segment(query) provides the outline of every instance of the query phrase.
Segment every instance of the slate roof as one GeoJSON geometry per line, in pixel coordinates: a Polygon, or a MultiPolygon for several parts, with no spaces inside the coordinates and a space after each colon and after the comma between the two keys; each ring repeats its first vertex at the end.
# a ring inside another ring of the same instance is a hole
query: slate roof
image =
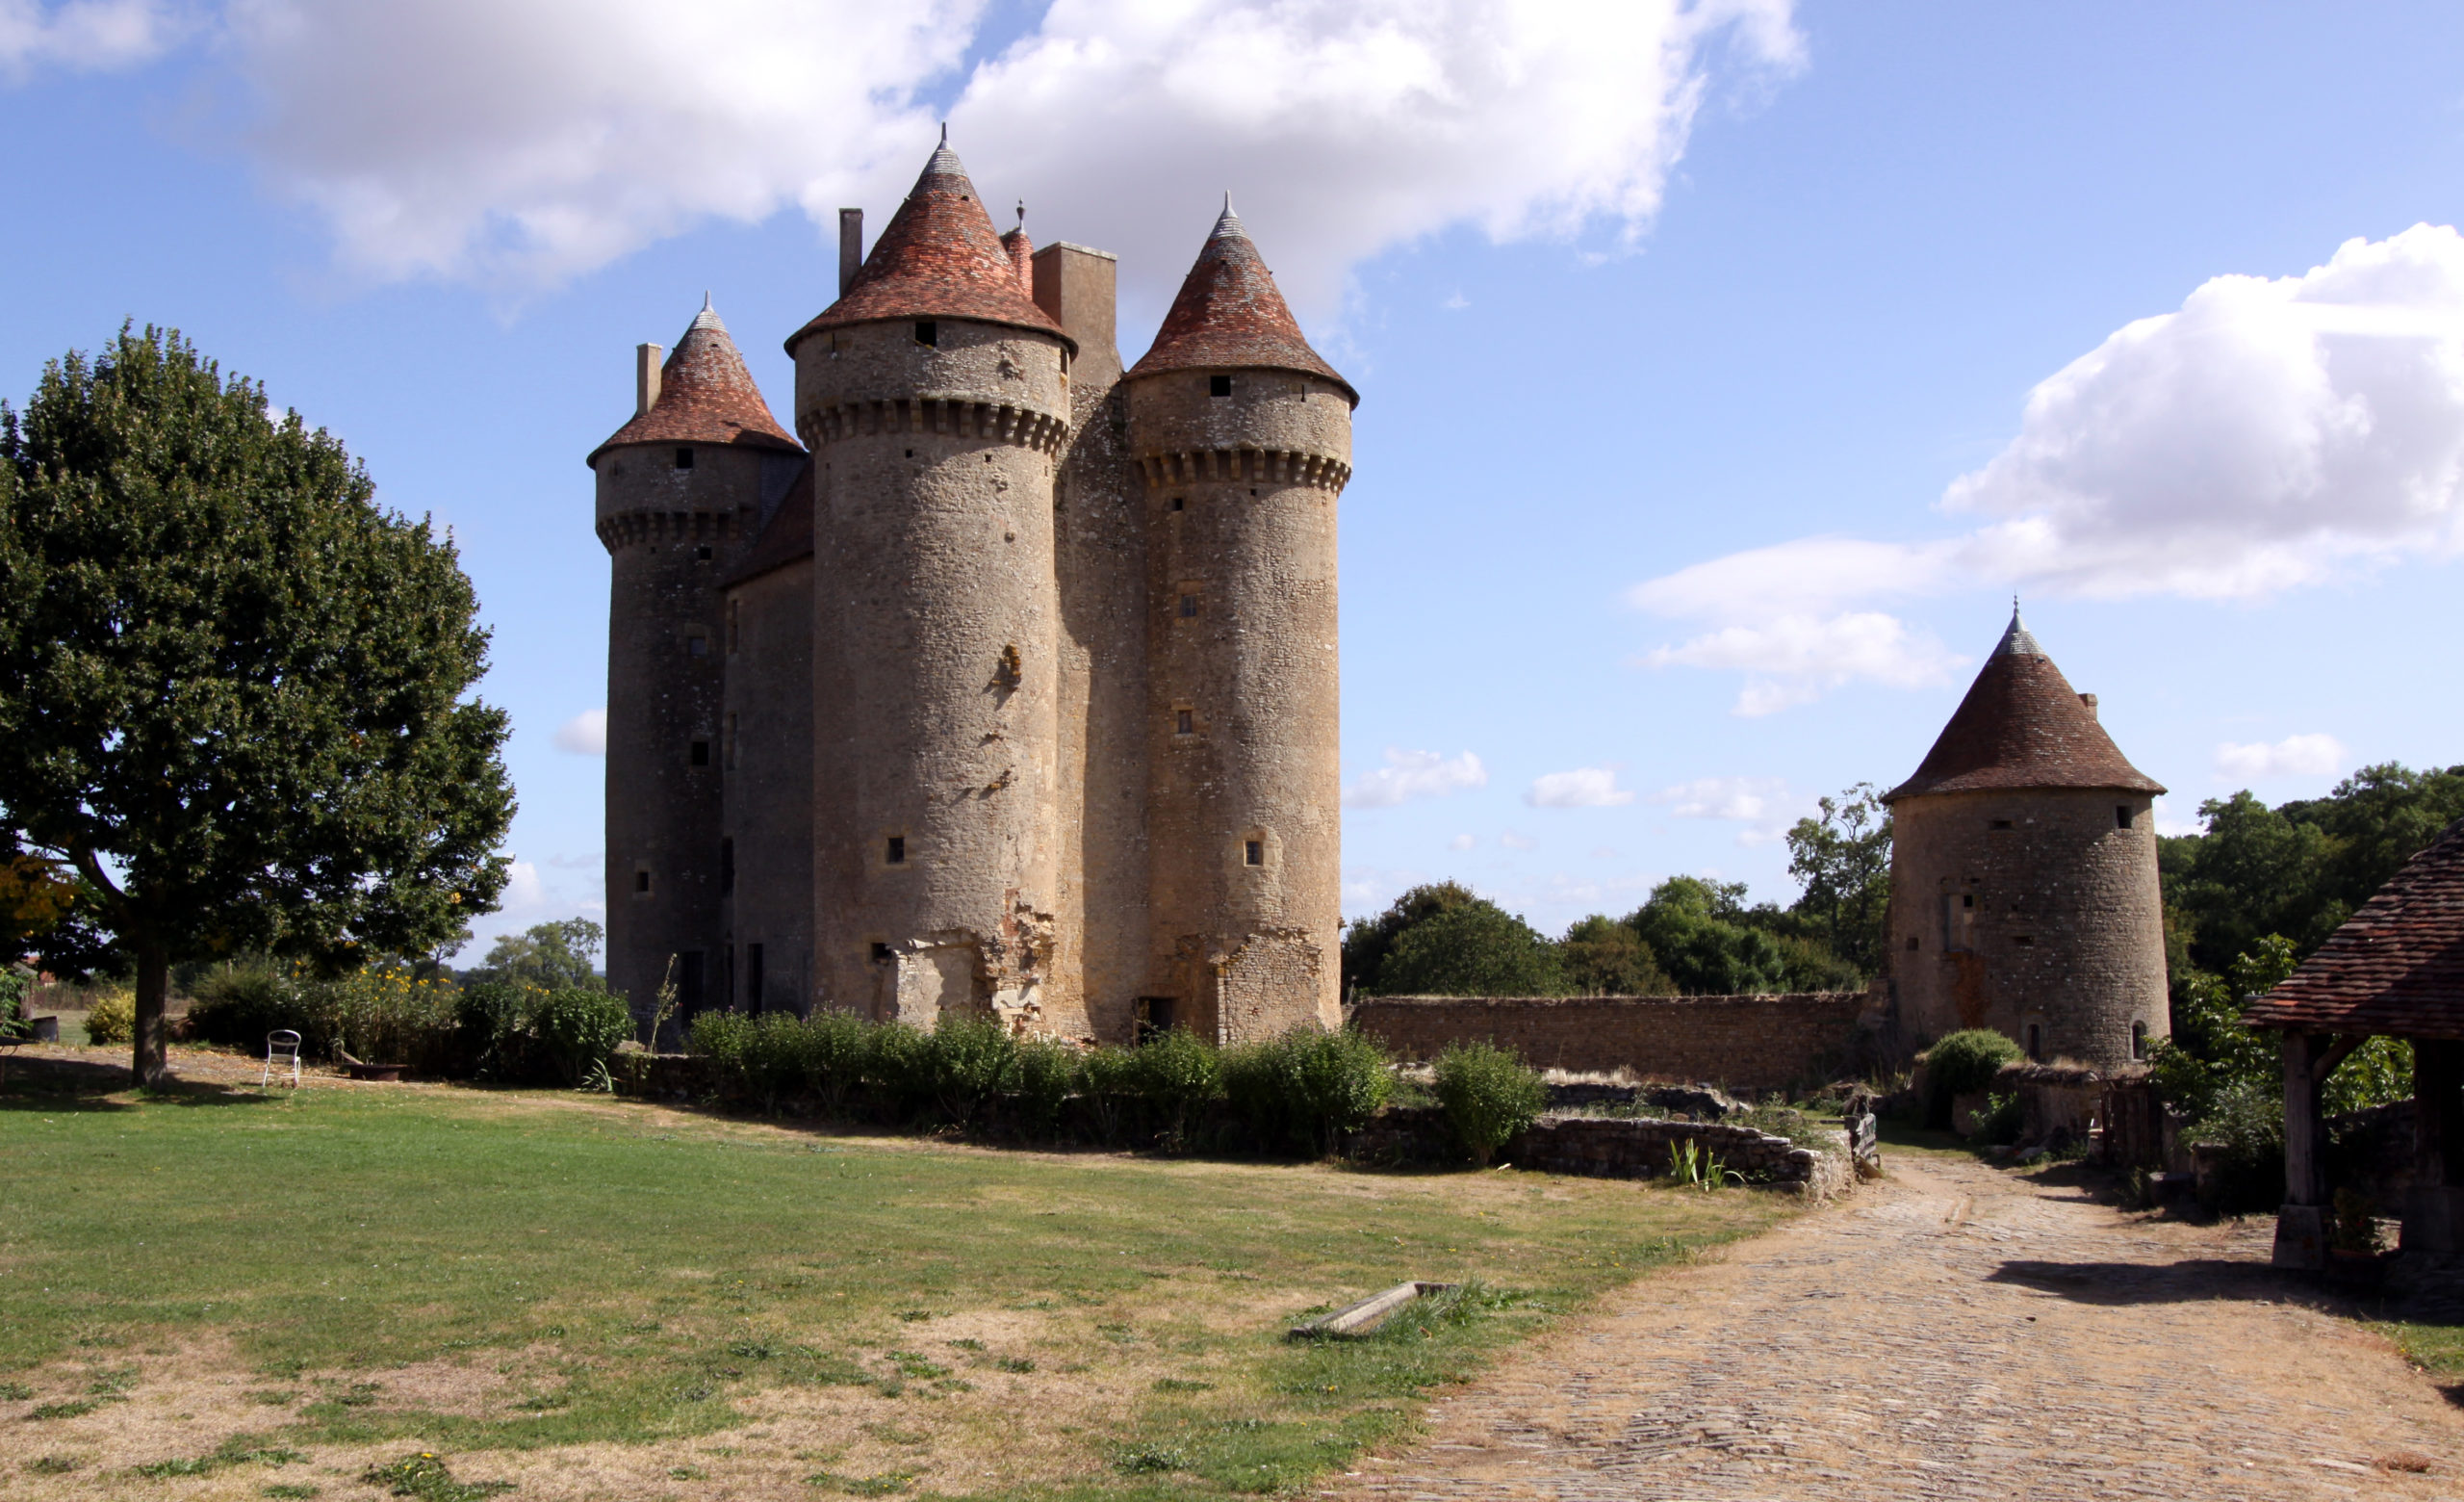
{"type": "Polygon", "coordinates": [[[798,473],[742,561],[720,581],[722,587],[732,587],[814,555],[815,471],[809,459],[798,473]]]}
{"type": "Polygon", "coordinates": [[[956,154],[944,143],[934,152],[911,192],[872,247],[842,297],[785,341],[790,354],[801,340],[816,332],[864,323],[897,320],[960,319],[1021,327],[1061,336],[1076,351],[1057,322],[1026,295],[1012,260],[956,154]]]}
{"type": "Polygon", "coordinates": [[[1886,803],[1912,796],[1986,790],[2106,789],[2162,794],[2168,790],[2130,764],[2025,626],[2015,608],[2009,629],[1914,775],[1884,796],[1886,803]]]}
{"type": "Polygon", "coordinates": [[[1123,378],[1181,370],[1256,368],[1281,369],[1316,375],[1340,386],[1355,407],[1358,392],[1309,346],[1256,248],[1227,201],[1226,206],[1181,287],[1152,346],[1123,378]]]}
{"type": "Polygon", "coordinates": [[[803,453],[802,447],[775,420],[723,323],[706,301],[662,366],[659,396],[648,412],[637,414],[590,453],[586,462],[594,468],[600,455],[612,447],[636,444],[680,444],[743,445],[803,453]]]}
{"type": "Polygon", "coordinates": [[[2464,1040],[2464,820],[2458,820],[2408,862],[2282,984],[2250,1003],[2242,1020],[2252,1026],[2313,1032],[2464,1040]]]}

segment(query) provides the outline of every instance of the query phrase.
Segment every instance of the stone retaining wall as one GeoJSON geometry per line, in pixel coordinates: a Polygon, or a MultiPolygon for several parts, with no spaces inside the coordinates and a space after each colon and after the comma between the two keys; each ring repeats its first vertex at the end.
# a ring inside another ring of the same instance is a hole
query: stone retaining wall
{"type": "Polygon", "coordinates": [[[1483,1041],[1515,1052],[1535,1068],[1585,1073],[1626,1070],[1644,1077],[1712,1082],[1737,1090],[1770,1090],[1831,1079],[1854,1067],[1869,998],[1864,993],[1806,993],[1758,996],[1626,997],[1373,997],[1354,1005],[1348,1022],[1402,1060],[1430,1061],[1453,1041],[1483,1041]]]}
{"type": "MultiPolygon", "coordinates": [[[[1527,1170],[1599,1178],[1650,1178],[1669,1173],[1676,1145],[1691,1141],[1753,1181],[1788,1187],[1807,1198],[1824,1200],[1844,1191],[1855,1179],[1846,1133],[1835,1152],[1821,1152],[1747,1126],[1660,1119],[1546,1115],[1501,1150],[1500,1160],[1527,1170]]],[[[1461,1160],[1438,1107],[1395,1107],[1384,1111],[1351,1140],[1352,1155],[1366,1160],[1437,1162],[1461,1160]]]]}

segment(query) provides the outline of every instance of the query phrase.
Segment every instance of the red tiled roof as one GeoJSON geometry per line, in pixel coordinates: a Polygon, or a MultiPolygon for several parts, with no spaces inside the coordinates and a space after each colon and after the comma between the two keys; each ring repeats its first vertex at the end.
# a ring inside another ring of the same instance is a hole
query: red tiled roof
{"type": "Polygon", "coordinates": [[[1885,796],[1886,802],[1917,795],[1973,790],[2073,788],[2124,790],[2162,795],[2167,790],[2130,764],[2014,610],[2011,626],[1913,776],[1885,796]]]}
{"type": "Polygon", "coordinates": [[[875,244],[842,297],[785,341],[791,354],[800,340],[817,331],[869,322],[912,319],[962,319],[1028,328],[1067,338],[1053,318],[1032,300],[1020,285],[1014,264],[955,154],[944,144],[935,151],[910,194],[875,244]]]}
{"type": "Polygon", "coordinates": [[[662,366],[659,394],[649,412],[638,414],[591,453],[586,462],[594,467],[600,455],[610,448],[634,444],[680,444],[745,445],[802,453],[802,446],[778,425],[722,323],[706,302],[662,366]]]}
{"type": "Polygon", "coordinates": [[[2405,865],[2281,985],[2251,1002],[2242,1017],[2247,1025],[2310,1032],[2464,1040],[2464,820],[2458,820],[2405,865]]]}
{"type": "Polygon", "coordinates": [[[814,555],[814,469],[809,459],[796,476],[744,559],[721,581],[722,587],[732,587],[814,555]]]}
{"type": "Polygon", "coordinates": [[[1123,378],[1192,369],[1270,368],[1308,373],[1338,384],[1356,407],[1358,393],[1308,345],[1257,249],[1228,204],[1186,278],[1152,346],[1123,378]]]}

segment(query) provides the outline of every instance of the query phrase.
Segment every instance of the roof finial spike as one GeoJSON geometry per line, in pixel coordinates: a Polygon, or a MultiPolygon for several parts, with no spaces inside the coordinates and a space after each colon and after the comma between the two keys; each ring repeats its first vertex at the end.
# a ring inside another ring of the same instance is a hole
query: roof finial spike
{"type": "Polygon", "coordinates": [[[706,289],[705,298],[705,302],[703,311],[706,313],[714,311],[712,301],[712,294],[706,289]]]}
{"type": "Polygon", "coordinates": [[[1233,213],[1232,195],[1228,188],[1224,192],[1223,211],[1226,215],[1233,213]]]}
{"type": "Polygon", "coordinates": [[[948,128],[947,121],[945,120],[940,123],[940,144],[946,147],[948,128]]]}
{"type": "Polygon", "coordinates": [[[1022,198],[1016,203],[1016,214],[1019,229],[1023,231],[1025,209],[1022,198]]]}

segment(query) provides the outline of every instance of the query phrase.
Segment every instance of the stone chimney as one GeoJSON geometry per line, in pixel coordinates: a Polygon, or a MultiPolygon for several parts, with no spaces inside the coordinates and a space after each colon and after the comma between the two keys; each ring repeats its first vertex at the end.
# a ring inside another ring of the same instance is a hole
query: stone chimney
{"type": "Polygon", "coordinates": [[[1011,259],[1014,273],[1023,292],[1032,299],[1035,294],[1034,248],[1023,227],[1024,207],[1022,200],[1017,207],[1018,224],[1012,230],[1002,235],[1001,241],[1011,259]]]}
{"type": "Polygon", "coordinates": [[[2098,718],[2098,698],[2094,693],[2082,692],[2078,694],[2079,702],[2087,709],[2092,718],[2098,718]]]}
{"type": "Polygon", "coordinates": [[[658,400],[661,389],[661,374],[662,347],[652,342],[636,347],[637,417],[649,413],[658,400]]]}
{"type": "Polygon", "coordinates": [[[838,290],[840,298],[845,296],[862,263],[863,255],[863,211],[860,208],[841,208],[839,212],[839,250],[838,290]]]}

